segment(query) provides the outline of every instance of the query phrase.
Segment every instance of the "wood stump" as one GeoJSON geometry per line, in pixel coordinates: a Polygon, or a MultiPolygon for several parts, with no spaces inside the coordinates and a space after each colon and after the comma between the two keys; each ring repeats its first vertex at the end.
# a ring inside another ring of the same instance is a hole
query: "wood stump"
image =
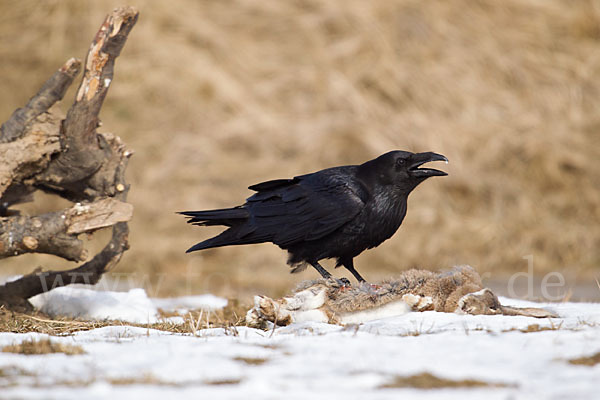
{"type": "Polygon", "coordinates": [[[83,68],[83,78],[73,103],[64,119],[54,106],[61,99],[83,66],[80,60],[72,58],[54,73],[24,107],[17,109],[0,128],[0,259],[27,253],[43,253],[56,255],[70,261],[85,262],[77,268],[64,271],[35,271],[17,280],[0,286],[0,306],[21,311],[33,309],[28,298],[53,288],[75,283],[96,284],[103,274],[115,265],[128,248],[128,224],[134,207],[126,202],[129,186],[125,180],[125,170],[132,151],[127,150],[119,137],[109,133],[97,133],[100,122],[98,115],[113,79],[114,65],[138,17],[138,11],[132,7],[122,7],[114,10],[107,16],[91,43],[83,68]],[[64,210],[33,216],[24,216],[9,208],[13,205],[31,201],[36,189],[73,201],[73,206],[64,210]],[[90,259],[78,235],[112,227],[112,239],[100,252],[90,259]]]}

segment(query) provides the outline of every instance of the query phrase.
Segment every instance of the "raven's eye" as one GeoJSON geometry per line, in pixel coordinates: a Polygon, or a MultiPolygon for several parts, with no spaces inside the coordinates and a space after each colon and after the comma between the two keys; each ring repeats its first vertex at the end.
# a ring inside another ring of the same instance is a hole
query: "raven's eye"
{"type": "Polygon", "coordinates": [[[401,168],[405,166],[406,162],[406,160],[401,158],[400,158],[396,160],[396,166],[397,168],[401,168]]]}

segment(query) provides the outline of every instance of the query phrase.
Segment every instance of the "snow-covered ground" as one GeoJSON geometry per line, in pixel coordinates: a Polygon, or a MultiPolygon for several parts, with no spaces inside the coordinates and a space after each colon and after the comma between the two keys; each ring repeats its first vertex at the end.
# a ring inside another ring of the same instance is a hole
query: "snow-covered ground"
{"type": "MultiPolygon", "coordinates": [[[[600,365],[584,366],[570,364],[567,360],[600,353],[600,304],[564,303],[546,305],[502,298],[505,305],[548,307],[559,314],[560,318],[542,320],[526,317],[460,315],[434,312],[412,313],[347,327],[310,322],[283,327],[267,332],[250,328],[200,330],[194,335],[178,334],[129,326],[110,326],[63,337],[49,337],[52,341],[81,346],[86,354],[68,356],[62,353],[39,355],[0,353],[0,398],[89,399],[122,398],[167,399],[176,394],[177,398],[208,399],[219,398],[296,399],[342,398],[347,399],[449,398],[464,399],[600,399],[600,365]],[[458,381],[469,379],[490,383],[490,387],[463,387],[422,390],[414,388],[381,388],[398,378],[412,376],[425,372],[440,378],[458,381]],[[524,333],[520,331],[534,324],[551,329],[524,333]]],[[[103,317],[109,315],[141,322],[155,318],[157,309],[217,308],[224,305],[224,300],[212,296],[162,300],[148,299],[143,291],[93,294],[72,289],[70,293],[57,291],[52,296],[64,296],[63,303],[56,297],[52,301],[58,309],[45,311],[68,312],[66,305],[78,298],[72,315],[103,317]]],[[[24,334],[0,333],[0,347],[34,339],[48,339],[47,335],[32,333],[24,334]]],[[[38,298],[38,305],[44,306],[45,301],[38,298]]]]}

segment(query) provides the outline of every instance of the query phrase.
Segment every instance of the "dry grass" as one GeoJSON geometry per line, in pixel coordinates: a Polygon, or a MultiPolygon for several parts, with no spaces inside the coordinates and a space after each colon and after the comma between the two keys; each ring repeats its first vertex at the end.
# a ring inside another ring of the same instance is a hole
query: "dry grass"
{"type": "MultiPolygon", "coordinates": [[[[358,163],[392,149],[433,150],[449,156],[448,177],[427,182],[411,196],[408,215],[396,237],[357,259],[358,268],[372,281],[410,267],[443,268],[466,262],[496,277],[526,270],[525,255],[534,254],[535,272],[562,271],[570,276],[591,277],[600,262],[600,107],[600,7],[597,1],[469,0],[427,2],[400,0],[382,2],[309,0],[283,2],[275,0],[188,1],[171,2],[132,0],[142,14],[117,64],[115,78],[102,113],[103,129],[119,134],[136,152],[128,170],[135,215],[131,227],[131,247],[115,272],[128,272],[154,296],[210,292],[227,296],[245,296],[262,292],[277,296],[286,292],[300,279],[316,276],[311,270],[300,277],[289,277],[285,253],[270,245],[217,249],[189,256],[182,253],[192,244],[219,231],[189,227],[174,211],[239,205],[249,193],[244,187],[267,179],[290,176],[344,163],[358,163]]],[[[16,107],[22,106],[48,76],[70,56],[83,56],[105,13],[122,1],[57,1],[11,0],[0,2],[0,121],[4,121],[16,107]]],[[[57,266],[56,258],[25,256],[3,263],[3,271],[27,272],[38,265],[57,266]]],[[[23,207],[26,212],[35,213],[60,206],[46,198],[40,203],[23,207]]]]}
{"type": "MultiPolygon", "coordinates": [[[[121,378],[91,379],[70,379],[58,380],[52,383],[52,387],[83,387],[92,385],[96,383],[107,383],[114,386],[123,386],[144,385],[160,387],[184,387],[206,385],[233,385],[238,384],[242,381],[238,379],[206,380],[195,380],[184,382],[175,382],[163,380],[150,373],[146,373],[141,376],[125,377],[121,378]]],[[[19,384],[17,377],[28,376],[34,378],[28,382],[27,386],[31,388],[48,388],[48,381],[43,379],[42,375],[37,375],[17,367],[10,367],[0,368],[0,378],[6,378],[0,384],[0,389],[17,385],[19,384]]]]}
{"type": "Polygon", "coordinates": [[[183,385],[171,382],[167,382],[160,379],[151,374],[145,374],[141,377],[135,377],[113,378],[109,379],[108,382],[113,385],[118,386],[142,385],[165,386],[172,386],[174,387],[183,385]]]}
{"type": "Polygon", "coordinates": [[[560,327],[541,326],[538,324],[531,324],[526,327],[526,328],[518,330],[523,333],[541,332],[539,331],[556,330],[560,328],[560,327]]]}
{"type": "Polygon", "coordinates": [[[505,387],[505,385],[494,383],[490,383],[473,379],[454,380],[438,377],[429,373],[426,372],[409,376],[398,376],[388,383],[384,384],[379,388],[405,388],[428,389],[457,388],[499,387],[505,387]]]}
{"type": "Polygon", "coordinates": [[[24,333],[33,332],[42,333],[55,336],[59,336],[68,335],[78,331],[85,331],[106,326],[114,325],[116,322],[102,321],[79,321],[68,318],[50,319],[46,316],[42,314],[31,315],[7,311],[0,307],[0,332],[24,333]]]}
{"type": "Polygon", "coordinates": [[[240,384],[242,380],[240,379],[224,379],[220,380],[214,380],[204,381],[203,383],[207,385],[213,385],[217,386],[226,385],[235,385],[240,384]]]}
{"type": "Polygon", "coordinates": [[[44,339],[42,340],[27,340],[15,345],[7,345],[2,348],[2,352],[9,353],[15,353],[29,355],[37,355],[55,353],[63,353],[67,355],[80,355],[85,353],[83,349],[79,346],[59,343],[48,339],[44,339]]]}
{"type": "Polygon", "coordinates": [[[254,366],[262,365],[268,361],[268,359],[262,358],[241,357],[235,357],[234,360],[239,361],[245,364],[250,365],[256,365],[254,366]]]}
{"type": "Polygon", "coordinates": [[[569,363],[575,365],[594,366],[600,363],[600,352],[597,353],[591,356],[583,357],[578,358],[569,360],[569,363]]]}
{"type": "Polygon", "coordinates": [[[207,385],[235,385],[240,383],[241,379],[227,379],[219,380],[197,381],[179,383],[166,381],[159,379],[151,374],[147,374],[141,377],[113,378],[108,380],[108,383],[117,386],[146,385],[173,387],[184,387],[192,385],[196,386],[204,384],[207,385]]]}
{"type": "Polygon", "coordinates": [[[0,378],[19,376],[24,376],[31,375],[29,372],[21,368],[14,366],[5,366],[1,368],[0,369],[0,378]]]}
{"type": "Polygon", "coordinates": [[[550,326],[542,326],[538,324],[531,324],[524,328],[511,328],[502,331],[507,332],[518,331],[524,333],[532,333],[544,331],[549,331],[560,330],[563,324],[563,321],[557,324],[550,320],[550,326]]]}
{"type": "Polygon", "coordinates": [[[184,317],[184,324],[176,324],[166,320],[150,324],[139,324],[115,320],[97,321],[85,321],[66,317],[50,318],[42,314],[26,314],[8,311],[0,307],[0,332],[6,332],[21,333],[34,332],[57,336],[65,336],[80,331],[85,331],[108,326],[133,326],[176,333],[184,333],[196,335],[199,330],[210,328],[224,328],[230,335],[237,335],[236,327],[244,324],[244,315],[249,306],[231,302],[224,309],[208,312],[201,310],[194,310],[184,317]]]}

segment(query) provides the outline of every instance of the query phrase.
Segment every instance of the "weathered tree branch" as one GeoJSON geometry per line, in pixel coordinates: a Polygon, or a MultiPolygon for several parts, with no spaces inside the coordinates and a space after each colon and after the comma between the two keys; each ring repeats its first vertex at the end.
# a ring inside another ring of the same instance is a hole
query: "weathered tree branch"
{"type": "Polygon", "coordinates": [[[111,196],[116,193],[112,182],[114,178],[114,162],[104,162],[111,158],[111,148],[107,144],[104,137],[95,133],[99,123],[98,114],[113,78],[115,60],[121,52],[129,33],[137,21],[138,13],[133,7],[125,7],[114,10],[107,17],[93,40],[86,58],[83,79],[77,93],[75,101],[69,110],[63,125],[66,150],[53,160],[46,171],[36,179],[36,187],[56,193],[72,201],[82,201],[104,196],[111,196]]]}
{"type": "Polygon", "coordinates": [[[71,58],[57,71],[45,83],[36,95],[32,97],[25,107],[17,109],[11,116],[0,128],[0,143],[4,143],[13,141],[23,135],[25,130],[30,123],[41,114],[47,111],[52,105],[61,100],[74,79],[80,71],[81,61],[77,59],[71,58]]]}
{"type": "Polygon", "coordinates": [[[82,241],[78,239],[78,235],[85,232],[93,232],[99,229],[111,226],[119,222],[126,222],[130,220],[133,212],[133,206],[112,198],[104,198],[88,204],[82,204],[78,203],[69,209],[44,214],[33,217],[21,216],[13,216],[0,218],[0,259],[31,252],[53,254],[71,261],[83,261],[88,258],[82,241]]]}
{"type": "Polygon", "coordinates": [[[0,304],[19,309],[32,309],[27,298],[56,287],[76,283],[96,283],[104,273],[114,266],[129,247],[127,221],[131,218],[133,207],[125,202],[129,188],[124,177],[128,160],[132,152],[126,149],[118,136],[96,132],[99,122],[98,114],[113,78],[114,63],[138,17],[138,11],[131,7],[114,9],[106,18],[92,42],[86,59],[83,78],[75,99],[64,120],[50,107],[63,97],[66,90],[79,70],[80,62],[74,59],[70,60],[50,78],[25,107],[16,111],[0,130],[0,159],[4,160],[0,167],[0,258],[32,252],[53,254],[72,261],[84,261],[88,256],[77,235],[112,226],[112,238],[102,251],[81,266],[67,271],[35,272],[0,287],[0,304]],[[9,209],[10,205],[29,200],[38,188],[78,203],[65,210],[31,217],[23,216],[9,209]]]}
{"type": "MultiPolygon", "coordinates": [[[[41,293],[46,292],[54,288],[76,283],[93,285],[97,283],[104,273],[113,268],[119,261],[123,253],[129,248],[128,239],[129,228],[126,222],[119,222],[114,225],[111,239],[101,252],[89,261],[77,268],[65,271],[35,271],[15,281],[9,282],[0,287],[0,305],[5,305],[12,309],[19,311],[29,311],[34,309],[27,299],[41,293]]],[[[115,196],[118,201],[125,202],[129,188],[125,182],[124,177],[128,156],[122,158],[117,170],[116,180],[118,185],[122,185],[123,190],[115,196]]]]}
{"type": "Polygon", "coordinates": [[[44,112],[32,120],[26,130],[24,136],[11,142],[5,143],[0,143],[0,177],[0,201],[8,203],[2,207],[7,208],[10,204],[15,203],[17,199],[10,202],[5,199],[3,193],[13,184],[20,185],[28,178],[44,170],[48,165],[53,154],[59,152],[61,148],[60,141],[60,132],[61,118],[53,113],[44,112]]]}
{"type": "Polygon", "coordinates": [[[81,68],[81,61],[71,58],[49,78],[36,95],[31,98],[25,107],[17,109],[8,120],[0,127],[0,158],[2,162],[0,166],[0,215],[6,215],[8,207],[14,204],[27,202],[33,199],[31,195],[35,190],[34,186],[23,184],[23,181],[47,168],[52,155],[61,151],[60,134],[62,117],[50,108],[61,99],[69,86],[81,68]]]}
{"type": "Polygon", "coordinates": [[[113,228],[112,239],[104,249],[91,260],[77,268],[65,271],[36,271],[15,281],[6,283],[0,290],[0,303],[18,311],[29,311],[33,309],[27,299],[55,288],[71,284],[96,284],[104,273],[118,263],[124,251],[128,249],[128,228],[126,223],[117,223],[113,228]]]}
{"type": "Polygon", "coordinates": [[[0,159],[4,162],[0,163],[0,215],[5,215],[6,210],[10,205],[29,200],[29,194],[36,189],[29,185],[23,185],[23,181],[47,168],[53,155],[61,150],[60,135],[62,117],[56,112],[51,110],[52,106],[63,97],[66,91],[81,68],[81,61],[71,58],[47,80],[37,94],[33,96],[25,107],[16,110],[9,119],[0,129],[0,159]]]}

